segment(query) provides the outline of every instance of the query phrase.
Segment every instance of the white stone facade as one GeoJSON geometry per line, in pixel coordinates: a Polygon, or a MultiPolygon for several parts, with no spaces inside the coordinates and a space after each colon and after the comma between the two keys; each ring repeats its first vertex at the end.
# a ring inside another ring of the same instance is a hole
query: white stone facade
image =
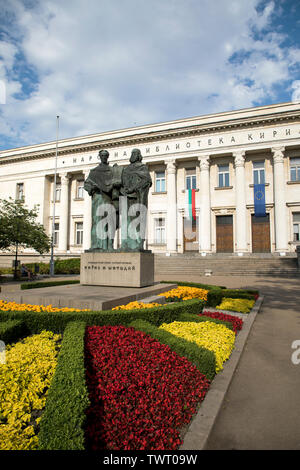
{"type": "MultiPolygon", "coordinates": [[[[149,195],[147,238],[146,247],[154,252],[169,253],[183,253],[191,250],[203,255],[225,251],[240,255],[256,252],[286,253],[295,251],[300,242],[300,103],[286,103],[228,112],[70,139],[60,140],[58,144],[57,179],[57,194],[55,206],[56,239],[55,254],[72,253],[77,254],[90,247],[91,213],[91,199],[82,188],[82,184],[91,169],[98,164],[98,151],[103,148],[110,152],[109,164],[128,165],[131,150],[137,147],[142,151],[143,161],[148,165],[153,182],[149,195]],[[190,244],[186,239],[186,191],[189,184],[197,190],[195,195],[197,223],[193,230],[198,233],[190,244]],[[254,217],[254,198],[253,185],[255,181],[265,183],[266,210],[267,215],[262,228],[254,217]],[[261,244],[258,237],[265,238],[261,244]]],[[[52,234],[54,170],[56,141],[0,152],[0,199],[15,198],[23,192],[26,204],[30,207],[39,203],[39,221],[43,223],[48,233],[52,234]]]]}

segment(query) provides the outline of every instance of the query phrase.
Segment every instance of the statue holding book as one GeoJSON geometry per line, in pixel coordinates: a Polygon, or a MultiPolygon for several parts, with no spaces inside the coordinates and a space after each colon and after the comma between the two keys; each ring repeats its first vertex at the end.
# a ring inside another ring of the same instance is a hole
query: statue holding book
{"type": "Polygon", "coordinates": [[[91,249],[87,251],[114,251],[114,241],[116,230],[121,227],[121,247],[118,251],[143,251],[145,236],[148,199],[148,195],[152,182],[150,174],[146,165],[142,163],[142,157],[140,149],[133,149],[130,158],[130,165],[124,167],[115,165],[111,167],[108,163],[109,152],[106,150],[100,150],[99,155],[101,162],[96,168],[92,169],[84,184],[84,188],[92,198],[92,216],[91,249]]]}

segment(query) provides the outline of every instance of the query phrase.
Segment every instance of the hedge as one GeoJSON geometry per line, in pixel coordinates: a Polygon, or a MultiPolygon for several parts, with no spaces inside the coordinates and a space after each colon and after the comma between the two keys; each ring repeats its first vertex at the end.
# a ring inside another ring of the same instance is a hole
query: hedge
{"type": "MultiPolygon", "coordinates": [[[[80,274],[80,258],[70,258],[65,260],[57,259],[54,262],[54,270],[55,274],[80,274]]],[[[35,265],[39,265],[39,274],[49,274],[50,268],[50,264],[41,262],[39,263],[26,263],[26,265],[33,273],[35,269],[35,265]]]]}
{"type": "Polygon", "coordinates": [[[35,282],[25,283],[21,284],[21,290],[32,289],[37,288],[50,287],[55,286],[73,284],[77,284],[81,282],[78,280],[63,280],[61,281],[53,281],[39,282],[35,282]]]}
{"type": "Polygon", "coordinates": [[[199,283],[190,282],[178,281],[160,281],[160,283],[176,284],[180,286],[184,286],[200,288],[202,289],[209,290],[217,288],[222,289],[226,289],[226,287],[224,286],[218,286],[205,284],[199,283]]]}
{"type": "Polygon", "coordinates": [[[210,380],[214,379],[215,373],[215,356],[213,352],[186,340],[178,337],[143,320],[139,319],[132,322],[128,325],[149,335],[163,344],[167,345],[180,356],[186,357],[190,362],[196,366],[198,370],[210,380]]]}
{"type": "Polygon", "coordinates": [[[223,294],[224,291],[220,288],[216,287],[216,288],[209,290],[207,294],[207,303],[206,305],[210,307],[215,307],[220,304],[224,295],[223,294]]]}
{"type": "Polygon", "coordinates": [[[232,289],[227,289],[221,292],[223,292],[223,297],[228,298],[237,298],[244,299],[253,300],[256,294],[258,294],[258,291],[254,293],[250,293],[250,292],[244,290],[232,289]]]}
{"type": "Polygon", "coordinates": [[[23,311],[0,311],[0,321],[12,319],[22,319],[31,333],[39,333],[46,328],[56,333],[62,333],[69,322],[78,321],[83,321],[89,326],[118,325],[125,325],[137,319],[143,319],[158,326],[163,323],[169,323],[176,320],[181,313],[201,313],[204,305],[204,301],[197,299],[193,299],[171,304],[166,304],[159,307],[146,308],[142,309],[124,310],[90,311],[92,312],[43,312],[23,311]]]}
{"type": "Polygon", "coordinates": [[[22,337],[27,335],[28,332],[25,324],[22,319],[8,319],[8,320],[1,322],[0,323],[0,340],[2,340],[5,344],[12,343],[18,340],[22,337]]]}
{"type": "Polygon", "coordinates": [[[84,427],[85,419],[85,411],[89,405],[88,393],[85,381],[84,346],[85,322],[73,322],[68,324],[65,330],[56,368],[48,393],[45,409],[40,423],[39,440],[39,450],[85,450],[85,445],[84,427]]]}

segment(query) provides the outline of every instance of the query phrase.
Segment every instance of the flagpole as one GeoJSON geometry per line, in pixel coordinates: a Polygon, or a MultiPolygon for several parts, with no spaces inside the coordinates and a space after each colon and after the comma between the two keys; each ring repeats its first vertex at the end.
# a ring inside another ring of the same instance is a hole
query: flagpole
{"type": "Polygon", "coordinates": [[[57,116],[56,125],[56,143],[55,164],[54,178],[53,193],[53,205],[52,226],[51,246],[50,265],[50,276],[54,276],[54,246],[55,224],[55,211],[56,191],[57,169],[58,146],[58,142],[59,120],[59,116],[57,116]]]}

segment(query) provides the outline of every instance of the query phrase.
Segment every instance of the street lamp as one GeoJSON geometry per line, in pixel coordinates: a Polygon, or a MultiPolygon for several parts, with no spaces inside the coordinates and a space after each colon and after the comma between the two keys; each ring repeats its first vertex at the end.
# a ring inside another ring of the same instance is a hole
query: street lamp
{"type": "Polygon", "coordinates": [[[59,116],[57,116],[56,125],[56,145],[55,166],[54,178],[53,193],[53,205],[52,226],[52,230],[51,245],[50,266],[50,276],[54,276],[54,246],[55,224],[55,212],[56,190],[57,168],[58,146],[58,140],[59,120],[59,116]]]}

